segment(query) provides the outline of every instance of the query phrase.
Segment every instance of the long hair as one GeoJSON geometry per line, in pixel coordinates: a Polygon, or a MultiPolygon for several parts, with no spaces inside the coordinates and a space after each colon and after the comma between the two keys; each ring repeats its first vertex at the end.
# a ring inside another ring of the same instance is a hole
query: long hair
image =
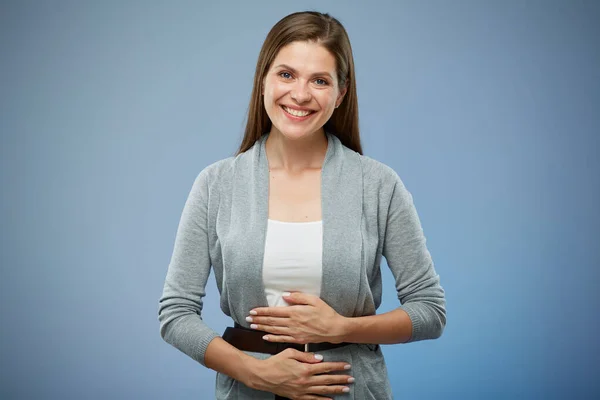
{"type": "Polygon", "coordinates": [[[346,31],[339,21],[327,14],[317,12],[307,11],[290,14],[279,21],[268,34],[259,53],[248,112],[245,133],[237,154],[243,153],[252,147],[261,136],[271,129],[271,122],[264,107],[262,95],[264,78],[277,54],[281,48],[293,42],[300,41],[315,41],[327,49],[335,59],[337,76],[340,88],[346,88],[347,92],[340,106],[334,110],[333,114],[323,127],[326,131],[338,137],[343,145],[361,154],[362,150],[359,133],[358,107],[353,56],[349,39],[346,31]]]}

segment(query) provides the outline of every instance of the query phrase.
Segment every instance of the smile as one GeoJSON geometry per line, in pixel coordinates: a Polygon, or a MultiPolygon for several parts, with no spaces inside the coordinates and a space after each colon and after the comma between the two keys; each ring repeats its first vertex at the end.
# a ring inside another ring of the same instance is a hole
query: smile
{"type": "Polygon", "coordinates": [[[281,106],[284,111],[288,114],[295,117],[299,118],[303,118],[308,116],[315,112],[314,111],[308,110],[296,110],[285,106],[281,106]]]}

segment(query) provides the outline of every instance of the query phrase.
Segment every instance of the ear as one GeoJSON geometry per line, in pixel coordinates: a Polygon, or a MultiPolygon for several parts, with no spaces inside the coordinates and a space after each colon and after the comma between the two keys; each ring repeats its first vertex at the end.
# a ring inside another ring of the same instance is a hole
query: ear
{"type": "Polygon", "coordinates": [[[336,102],[335,108],[338,108],[341,104],[346,93],[347,93],[347,89],[345,86],[340,92],[337,97],[336,102]]]}

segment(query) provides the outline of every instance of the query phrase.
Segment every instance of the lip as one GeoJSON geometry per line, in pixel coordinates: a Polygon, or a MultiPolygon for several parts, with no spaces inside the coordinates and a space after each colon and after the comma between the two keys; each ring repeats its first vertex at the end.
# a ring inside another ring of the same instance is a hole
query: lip
{"type": "Polygon", "coordinates": [[[282,107],[286,107],[294,110],[301,111],[310,111],[314,112],[315,110],[308,108],[304,107],[294,106],[286,104],[281,104],[282,107]]]}
{"type": "Polygon", "coordinates": [[[280,105],[281,109],[284,115],[290,119],[290,120],[298,122],[304,121],[310,118],[317,113],[316,112],[316,111],[306,108],[292,107],[285,105],[280,105]],[[311,113],[305,116],[301,117],[295,116],[285,111],[284,107],[287,107],[295,110],[304,111],[310,111],[311,113]]]}

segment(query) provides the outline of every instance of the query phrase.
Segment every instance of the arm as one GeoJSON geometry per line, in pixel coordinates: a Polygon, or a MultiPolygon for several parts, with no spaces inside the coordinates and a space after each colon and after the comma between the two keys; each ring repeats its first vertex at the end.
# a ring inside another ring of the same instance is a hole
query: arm
{"type": "Polygon", "coordinates": [[[340,323],[340,335],[339,342],[361,343],[388,344],[403,343],[409,341],[412,333],[412,323],[410,317],[404,310],[399,308],[382,314],[369,316],[349,318],[344,318],[340,323]]]}
{"type": "Polygon", "coordinates": [[[259,368],[260,360],[250,356],[231,345],[221,338],[216,338],[210,342],[205,353],[205,365],[209,368],[221,373],[225,374],[241,382],[250,387],[254,387],[257,379],[255,372],[259,368]]]}
{"type": "Polygon", "coordinates": [[[201,318],[205,288],[210,272],[211,264],[207,229],[208,223],[207,208],[209,192],[207,170],[198,175],[189,194],[182,213],[175,241],[173,254],[169,265],[162,296],[159,301],[159,310],[160,332],[164,340],[208,368],[224,373],[239,381],[247,382],[257,360],[227,343],[215,332],[206,325],[201,318]]]}
{"type": "Polygon", "coordinates": [[[203,365],[207,346],[215,338],[220,336],[205,324],[201,317],[201,313],[203,305],[202,299],[205,295],[205,286],[210,273],[211,263],[209,253],[207,226],[208,183],[208,174],[205,169],[198,176],[194,182],[184,207],[176,235],[174,249],[165,280],[162,296],[159,301],[158,317],[160,324],[160,334],[164,340],[203,365]]]}
{"type": "Polygon", "coordinates": [[[396,181],[391,196],[383,248],[383,254],[394,276],[396,288],[401,307],[383,314],[362,317],[344,318],[339,322],[340,341],[359,343],[368,343],[389,344],[438,338],[442,333],[446,323],[445,306],[445,293],[439,282],[439,277],[436,273],[412,198],[395,171],[396,181]]]}
{"type": "MultiPolygon", "coordinates": [[[[410,341],[433,339],[440,337],[446,324],[445,295],[431,257],[426,245],[426,241],[412,197],[397,174],[394,173],[396,180],[391,197],[387,219],[387,223],[383,247],[383,254],[394,276],[397,293],[401,304],[401,308],[379,316],[383,318],[393,318],[389,314],[394,316],[393,321],[399,330],[398,335],[410,341]],[[406,317],[410,319],[410,328],[406,317]],[[405,335],[410,331],[410,335],[405,335]]],[[[363,320],[359,320],[353,329],[360,334],[363,330],[363,325],[368,325],[371,321],[365,324],[363,320]]],[[[367,329],[380,329],[382,324],[375,321],[376,326],[371,326],[367,329]]]]}

